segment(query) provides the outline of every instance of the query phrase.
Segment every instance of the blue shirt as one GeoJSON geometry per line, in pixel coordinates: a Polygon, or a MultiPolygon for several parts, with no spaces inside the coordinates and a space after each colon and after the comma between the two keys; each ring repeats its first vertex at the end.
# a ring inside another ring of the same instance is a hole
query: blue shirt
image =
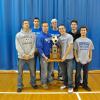
{"type": "Polygon", "coordinates": [[[51,35],[51,36],[56,35],[58,38],[60,35],[60,34],[58,30],[56,30],[50,29],[49,32],[51,35]]]}
{"type": "Polygon", "coordinates": [[[36,36],[36,49],[37,47],[37,42],[38,34],[39,36],[42,30],[42,28],[39,28],[37,29],[33,27],[32,30],[32,32],[34,32],[36,36]]]}
{"type": "Polygon", "coordinates": [[[35,35],[41,34],[39,33],[43,30],[40,28],[37,29],[33,27],[32,30],[32,32],[35,32],[35,35]]]}
{"type": "Polygon", "coordinates": [[[50,56],[50,51],[52,46],[51,35],[52,34],[42,32],[41,33],[38,37],[37,42],[37,47],[40,54],[42,57],[44,55],[48,57],[50,56]]]}

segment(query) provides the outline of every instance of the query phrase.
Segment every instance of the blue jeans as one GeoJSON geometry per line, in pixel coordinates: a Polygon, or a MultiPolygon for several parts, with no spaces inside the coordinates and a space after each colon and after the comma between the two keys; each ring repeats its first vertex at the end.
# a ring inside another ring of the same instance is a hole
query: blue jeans
{"type": "MultiPolygon", "coordinates": [[[[40,55],[38,51],[37,50],[34,54],[35,64],[35,70],[36,72],[37,64],[38,59],[39,60],[39,64],[40,74],[41,72],[41,68],[40,59],[40,55]]],[[[41,73],[40,76],[41,78],[41,73]]]]}
{"type": "Polygon", "coordinates": [[[68,83],[68,88],[73,88],[73,60],[71,59],[66,59],[65,61],[60,63],[61,69],[62,69],[62,73],[64,81],[64,85],[67,85],[68,83]]]}
{"type": "Polygon", "coordinates": [[[42,56],[41,58],[41,83],[43,84],[47,84],[49,82],[53,81],[52,73],[53,63],[51,62],[46,62],[44,58],[42,56]]]}
{"type": "Polygon", "coordinates": [[[33,58],[28,60],[18,59],[18,88],[23,88],[23,75],[24,65],[27,64],[30,72],[30,77],[31,77],[30,81],[31,85],[35,85],[36,83],[36,78],[35,74],[36,76],[35,71],[36,73],[34,63],[34,59],[33,58]]]}
{"type": "MultiPolygon", "coordinates": [[[[75,69],[76,71],[77,69],[78,63],[76,61],[74,57],[73,61],[73,65],[75,69]]],[[[80,81],[82,80],[81,71],[80,71],[79,75],[80,81]]],[[[76,78],[76,73],[75,76],[76,78]]]]}
{"type": "Polygon", "coordinates": [[[62,76],[62,70],[58,62],[53,62],[53,66],[52,73],[54,77],[54,71],[57,66],[58,68],[57,67],[58,72],[58,77],[62,76]]]}
{"type": "Polygon", "coordinates": [[[82,67],[83,69],[83,86],[86,87],[88,83],[87,79],[88,81],[88,64],[84,64],[84,65],[80,63],[77,63],[76,71],[75,80],[75,87],[79,87],[80,81],[80,74],[82,67]]]}

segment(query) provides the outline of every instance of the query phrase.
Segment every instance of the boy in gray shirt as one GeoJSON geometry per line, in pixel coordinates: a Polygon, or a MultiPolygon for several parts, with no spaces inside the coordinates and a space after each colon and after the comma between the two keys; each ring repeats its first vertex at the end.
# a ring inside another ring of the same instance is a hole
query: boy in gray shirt
{"type": "Polygon", "coordinates": [[[77,91],[78,91],[78,89],[80,81],[80,73],[82,67],[83,69],[83,88],[86,90],[91,91],[91,90],[88,86],[88,66],[92,59],[92,49],[94,49],[94,47],[92,41],[88,38],[86,37],[87,31],[87,27],[86,26],[82,26],[80,29],[80,31],[81,37],[77,39],[76,40],[74,46],[75,58],[78,64],[77,68],[76,69],[75,85],[75,86],[74,90],[77,91]]]}
{"type": "Polygon", "coordinates": [[[64,25],[60,25],[59,27],[59,31],[61,35],[59,38],[59,40],[58,40],[60,44],[61,48],[61,53],[62,63],[61,61],[60,65],[62,69],[62,72],[64,81],[64,85],[62,87],[61,85],[61,89],[63,89],[67,87],[68,84],[68,92],[71,93],[73,92],[73,39],[72,35],[71,35],[67,33],[66,34],[66,29],[64,25]]]}
{"type": "Polygon", "coordinates": [[[31,78],[30,82],[32,87],[36,89],[37,87],[35,80],[36,81],[35,77],[36,79],[35,73],[34,58],[33,60],[34,56],[35,48],[35,43],[36,39],[35,35],[29,28],[29,22],[28,20],[24,20],[23,22],[21,31],[18,33],[17,32],[16,38],[16,42],[15,40],[16,44],[16,48],[18,53],[18,87],[17,92],[21,92],[23,87],[23,81],[22,77],[23,73],[24,65],[27,64],[29,68],[30,72],[30,76],[31,78]]]}

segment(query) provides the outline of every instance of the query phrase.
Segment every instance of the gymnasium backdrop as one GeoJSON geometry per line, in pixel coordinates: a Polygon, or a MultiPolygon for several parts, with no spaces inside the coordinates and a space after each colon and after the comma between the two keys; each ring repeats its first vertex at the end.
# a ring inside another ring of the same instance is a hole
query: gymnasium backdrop
{"type": "Polygon", "coordinates": [[[99,69],[100,71],[100,0],[0,0],[0,70],[4,70],[17,69],[17,53],[15,47],[15,36],[18,31],[20,31],[22,19],[29,19],[32,27],[32,19],[35,17],[39,17],[41,22],[44,21],[46,21],[50,23],[50,20],[53,18],[57,18],[58,20],[58,24],[62,24],[62,23],[66,25],[68,32],[70,29],[70,22],[73,18],[78,20],[79,22],[79,28],[81,24],[82,25],[87,25],[89,29],[88,33],[88,37],[92,39],[94,43],[95,49],[93,52],[93,61],[89,67],[92,70],[96,69],[95,70],[99,69]]]}

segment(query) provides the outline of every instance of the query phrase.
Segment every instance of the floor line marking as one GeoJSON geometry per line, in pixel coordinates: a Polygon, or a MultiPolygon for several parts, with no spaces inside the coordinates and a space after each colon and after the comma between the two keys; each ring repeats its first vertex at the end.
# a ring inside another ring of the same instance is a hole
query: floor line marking
{"type": "MultiPolygon", "coordinates": [[[[69,94],[71,93],[65,92],[19,92],[21,93],[15,92],[0,92],[0,94],[69,94]]],[[[78,94],[76,95],[81,94],[89,94],[96,93],[100,93],[100,91],[97,91],[93,92],[73,92],[72,94],[78,94]]]]}
{"type": "Polygon", "coordinates": [[[78,92],[74,93],[77,95],[78,100],[81,100],[81,98],[78,92]]]}
{"type": "Polygon", "coordinates": [[[19,92],[21,93],[15,92],[0,92],[0,94],[68,94],[68,92],[19,92]]]}

